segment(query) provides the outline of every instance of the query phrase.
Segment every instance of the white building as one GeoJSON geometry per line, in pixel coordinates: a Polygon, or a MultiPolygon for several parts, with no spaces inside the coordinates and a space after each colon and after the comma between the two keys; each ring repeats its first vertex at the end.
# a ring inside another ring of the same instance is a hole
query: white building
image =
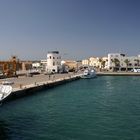
{"type": "Polygon", "coordinates": [[[44,59],[40,61],[42,69],[42,71],[46,71],[47,63],[47,59],[44,59]]]}
{"type": "Polygon", "coordinates": [[[87,66],[89,65],[89,60],[88,59],[84,59],[83,61],[82,59],[82,65],[87,66]]]}
{"type": "Polygon", "coordinates": [[[89,66],[97,67],[101,67],[101,64],[98,57],[90,57],[89,60],[89,66]]]}
{"type": "Polygon", "coordinates": [[[101,57],[103,58],[95,57],[91,57],[88,59],[82,60],[82,65],[88,66],[92,66],[96,68],[103,68],[106,66],[103,66],[103,62],[104,60],[104,65],[106,65],[107,59],[107,57],[101,57]]]}
{"type": "Polygon", "coordinates": [[[129,71],[130,70],[134,68],[140,68],[140,58],[139,54],[138,56],[131,56],[129,57],[124,54],[116,53],[110,53],[112,54],[108,54],[108,56],[107,69],[110,70],[114,69],[114,68],[122,70],[122,69],[126,69],[126,67],[129,71]],[[115,62],[115,61],[117,61],[116,65],[115,62]]]}
{"type": "Polygon", "coordinates": [[[32,64],[32,68],[40,68],[41,66],[40,62],[33,62],[32,64]]]}
{"type": "Polygon", "coordinates": [[[47,59],[44,59],[39,62],[43,65],[47,65],[47,59]]]}
{"type": "Polygon", "coordinates": [[[82,61],[82,65],[87,66],[91,66],[96,67],[99,63],[98,62],[99,58],[97,57],[90,57],[90,58],[83,60],[82,61]]]}
{"type": "Polygon", "coordinates": [[[48,72],[52,72],[56,73],[59,72],[61,65],[61,57],[58,51],[50,51],[52,52],[48,52],[47,57],[47,64],[46,71],[48,72]]]}

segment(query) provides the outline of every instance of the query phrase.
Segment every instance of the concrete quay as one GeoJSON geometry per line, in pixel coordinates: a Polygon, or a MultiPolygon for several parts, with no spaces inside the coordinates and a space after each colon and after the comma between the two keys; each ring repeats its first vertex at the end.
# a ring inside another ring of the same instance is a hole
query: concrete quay
{"type": "Polygon", "coordinates": [[[1,79],[0,82],[5,81],[10,81],[14,83],[13,86],[12,84],[13,90],[11,96],[8,97],[7,100],[15,99],[19,97],[25,96],[35,93],[37,91],[39,91],[50,88],[63,84],[68,83],[68,82],[80,79],[80,75],[82,74],[76,74],[71,73],[67,74],[61,74],[47,75],[42,74],[38,75],[34,75],[33,77],[27,77],[23,76],[25,77],[13,78],[1,79]]]}

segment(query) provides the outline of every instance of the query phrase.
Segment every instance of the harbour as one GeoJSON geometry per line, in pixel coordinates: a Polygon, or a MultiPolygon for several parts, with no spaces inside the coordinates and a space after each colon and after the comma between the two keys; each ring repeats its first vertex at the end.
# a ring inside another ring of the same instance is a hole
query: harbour
{"type": "Polygon", "coordinates": [[[0,117],[0,127],[1,133],[0,138],[11,140],[13,139],[16,140],[20,139],[23,140],[28,139],[32,140],[37,139],[54,139],[58,140],[63,139],[86,140],[97,139],[110,140],[114,139],[118,140],[123,139],[140,139],[139,128],[140,122],[139,118],[140,114],[140,103],[139,92],[140,88],[139,85],[140,79],[136,76],[101,76],[95,79],[76,80],[75,82],[71,82],[62,86],[57,86],[54,88],[45,90],[37,91],[37,94],[32,94],[32,96],[25,96],[17,100],[14,100],[3,105],[0,109],[1,114],[0,117]]]}
{"type": "MultiPolygon", "coordinates": [[[[21,97],[30,95],[36,93],[36,92],[51,88],[54,88],[58,86],[58,85],[62,85],[67,83],[70,82],[81,79],[81,75],[84,75],[80,72],[81,73],[72,73],[60,74],[44,75],[45,74],[34,75],[33,77],[29,77],[23,76],[17,78],[13,77],[14,78],[1,79],[0,82],[1,84],[3,81],[7,81],[14,84],[10,85],[13,87],[12,92],[10,96],[4,101],[10,101],[8,100],[15,99],[21,97]]],[[[140,76],[140,73],[128,72],[98,72],[96,73],[97,77],[104,76],[140,76]]]]}
{"type": "Polygon", "coordinates": [[[140,1],[102,0],[70,0],[66,1],[62,0],[26,0],[22,1],[14,0],[2,0],[0,3],[0,16],[1,22],[0,31],[0,140],[140,140],[140,47],[140,20],[139,16],[140,10],[140,1]]]}

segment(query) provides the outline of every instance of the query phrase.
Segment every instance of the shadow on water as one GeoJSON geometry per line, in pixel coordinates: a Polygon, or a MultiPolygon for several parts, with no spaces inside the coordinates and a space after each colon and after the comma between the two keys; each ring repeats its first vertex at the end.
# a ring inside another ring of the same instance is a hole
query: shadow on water
{"type": "Polygon", "coordinates": [[[8,126],[5,122],[0,120],[0,140],[8,140],[8,136],[7,134],[8,128],[7,130],[8,127],[6,126],[8,126]]]}

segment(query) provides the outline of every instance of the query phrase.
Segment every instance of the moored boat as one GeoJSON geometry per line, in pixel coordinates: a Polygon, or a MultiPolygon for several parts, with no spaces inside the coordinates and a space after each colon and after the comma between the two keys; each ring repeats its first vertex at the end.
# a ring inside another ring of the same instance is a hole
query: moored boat
{"type": "Polygon", "coordinates": [[[93,69],[86,69],[85,71],[84,69],[83,75],[82,73],[81,78],[88,79],[96,77],[96,71],[93,69]]]}
{"type": "Polygon", "coordinates": [[[9,85],[0,85],[0,102],[1,102],[5,99],[10,95],[12,91],[12,87],[9,85]]]}

